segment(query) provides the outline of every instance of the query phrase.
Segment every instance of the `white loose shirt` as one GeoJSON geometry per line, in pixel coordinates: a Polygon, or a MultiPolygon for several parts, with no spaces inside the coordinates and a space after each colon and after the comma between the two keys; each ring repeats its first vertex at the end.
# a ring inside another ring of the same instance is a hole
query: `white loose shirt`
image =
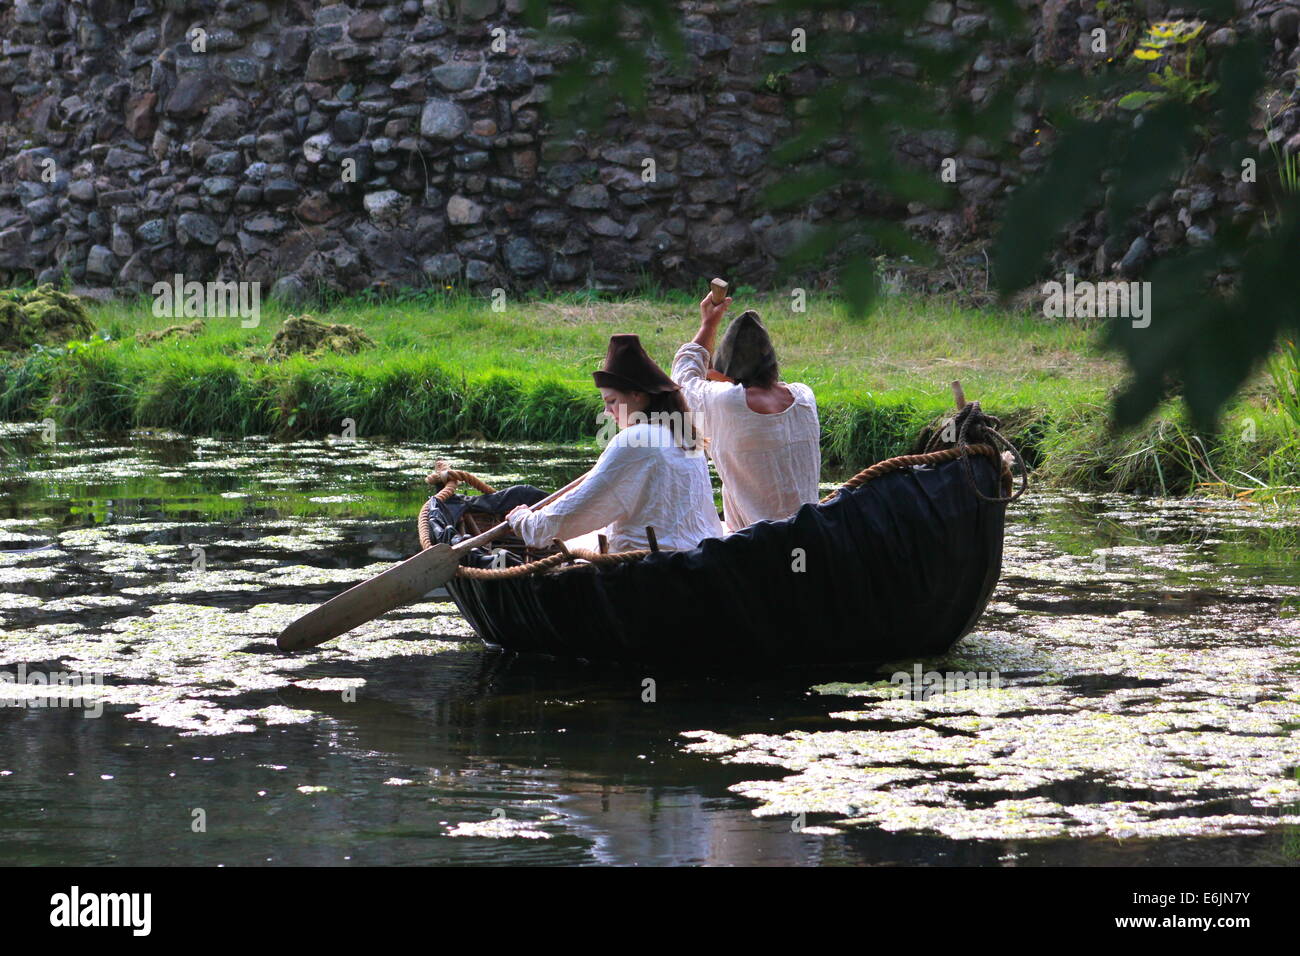
{"type": "Polygon", "coordinates": [[[801,383],[786,384],[794,400],[787,409],[770,415],[749,409],[742,384],[707,380],[710,352],[696,343],[687,343],[679,349],[673,361],[672,378],[681,388],[693,415],[697,433],[710,438],[709,453],[723,482],[724,520],[729,531],[739,530],[761,520],[779,520],[794,514],[804,503],[819,501],[820,460],[820,426],[813,390],[801,383]]]}
{"type": "Polygon", "coordinates": [[[603,451],[590,475],[575,489],[544,508],[509,518],[512,529],[531,547],[547,547],[557,538],[566,540],[595,531],[604,531],[612,552],[647,549],[649,545],[645,527],[653,527],[659,547],[664,550],[690,550],[707,538],[719,538],[725,533],[715,507],[706,456],[701,451],[689,452],[673,442],[673,431],[664,425],[643,423],[621,430],[603,451]]]}

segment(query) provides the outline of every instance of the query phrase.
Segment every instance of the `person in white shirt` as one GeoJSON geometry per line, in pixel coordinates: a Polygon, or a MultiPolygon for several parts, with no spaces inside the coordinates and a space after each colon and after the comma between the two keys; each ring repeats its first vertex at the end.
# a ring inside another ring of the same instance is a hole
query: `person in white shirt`
{"type": "Polygon", "coordinates": [[[717,329],[732,298],[715,305],[709,295],[700,303],[701,325],[693,341],[683,345],[675,356],[672,373],[694,413],[696,425],[711,440],[708,451],[723,482],[724,522],[731,532],[762,520],[779,520],[794,514],[804,503],[817,502],[820,476],[820,429],[815,397],[807,384],[781,382],[774,347],[757,313],[749,309],[731,323],[709,365],[717,329]]]}
{"type": "Polygon", "coordinates": [[[600,531],[607,535],[612,552],[647,549],[650,543],[645,527],[653,527],[658,546],[665,550],[690,550],[706,539],[720,537],[725,533],[715,507],[703,440],[696,435],[691,413],[679,387],[649,358],[635,335],[616,335],[612,336],[603,368],[592,374],[604,400],[605,412],[620,429],[604,449],[594,468],[579,487],[538,511],[521,505],[505,516],[514,531],[531,547],[548,547],[554,539],[566,540],[600,531]]]}

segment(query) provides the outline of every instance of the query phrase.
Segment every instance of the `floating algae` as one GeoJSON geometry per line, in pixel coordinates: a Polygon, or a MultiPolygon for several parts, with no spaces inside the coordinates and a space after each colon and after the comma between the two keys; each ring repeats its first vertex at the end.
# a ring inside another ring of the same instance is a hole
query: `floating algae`
{"type": "Polygon", "coordinates": [[[313,655],[285,656],[274,652],[274,635],[320,600],[391,565],[362,559],[356,566],[338,566],[339,547],[360,554],[381,545],[402,555],[415,544],[410,518],[426,492],[422,478],[442,449],[378,449],[359,443],[332,448],[315,441],[276,445],[264,455],[229,454],[249,447],[244,443],[205,441],[191,444],[187,487],[162,492],[177,502],[174,521],[154,503],[158,486],[145,480],[175,468],[172,446],[140,439],[129,446],[106,442],[38,447],[25,480],[37,473],[71,503],[86,524],[33,533],[51,522],[41,514],[2,520],[0,538],[7,547],[55,538],[58,547],[0,560],[0,667],[46,665],[99,680],[95,701],[134,719],[172,730],[182,737],[253,733],[278,724],[301,722],[316,712],[287,710],[275,698],[287,691],[334,695],[365,686],[360,672],[313,672],[323,661],[347,668],[365,661],[427,657],[460,649],[473,632],[448,603],[419,604],[364,626],[313,655]],[[303,473],[319,495],[322,476],[336,470],[345,483],[365,463],[381,455],[404,466],[383,472],[402,493],[400,532],[377,529],[373,517],[326,517],[314,503],[301,518],[279,513],[275,506],[308,500],[306,495],[267,494],[262,480],[303,473]],[[228,511],[209,512],[221,495],[211,494],[251,475],[259,478],[228,511]],[[196,566],[192,544],[204,549],[206,567],[196,566]]]}
{"type": "MultiPolygon", "coordinates": [[[[926,699],[897,697],[889,673],[913,668],[909,659],[877,672],[831,671],[810,697],[779,680],[779,702],[739,717],[712,703],[656,711],[645,730],[658,743],[694,726],[713,728],[687,737],[694,756],[647,760],[693,790],[683,774],[710,760],[709,788],[722,773],[743,807],[765,819],[746,833],[789,835],[787,815],[808,814],[797,832],[805,837],[864,831],[836,841],[837,853],[896,834],[940,834],[950,840],[1042,839],[1026,855],[1074,854],[1076,838],[1108,853],[1114,838],[1197,841],[1201,855],[1277,841],[1300,819],[1300,737],[1300,569],[1277,514],[1253,504],[1038,494],[1011,512],[1003,583],[978,626],[946,659],[922,661],[922,670],[998,672],[1001,686],[936,694],[926,699]]],[[[25,663],[98,677],[93,696],[113,720],[149,725],[178,749],[211,741],[230,754],[324,738],[361,748],[382,789],[439,818],[418,830],[490,839],[440,841],[457,854],[563,852],[580,816],[552,824],[501,795],[535,773],[544,776],[548,804],[590,784],[585,767],[576,779],[549,759],[555,745],[576,747],[591,706],[618,708],[620,693],[588,682],[586,669],[485,655],[455,606],[435,598],[388,615],[302,655],[279,654],[275,634],[299,615],[416,547],[411,517],[428,492],[422,479],[441,456],[501,486],[515,473],[536,484],[556,484],[584,458],[545,445],[530,472],[512,446],[198,440],[181,445],[135,438],[33,446],[10,482],[21,517],[0,519],[0,548],[54,540],[58,549],[3,560],[9,580],[0,583],[0,671],[25,663]],[[472,796],[447,775],[425,781],[462,754],[405,753],[368,737],[396,708],[402,720],[431,721],[434,708],[462,696],[509,706],[474,707],[476,726],[507,729],[492,752],[476,741],[464,752],[471,767],[508,757],[487,797],[472,796]],[[557,686],[534,699],[546,729],[519,728],[513,695],[540,669],[557,686]],[[206,571],[193,568],[192,542],[206,549],[206,571]],[[347,509],[329,499],[359,494],[365,500],[347,509]],[[280,480],[302,480],[308,490],[281,491],[280,480]],[[454,799],[429,805],[428,788],[454,799]],[[504,805],[510,820],[484,819],[504,805]],[[155,480],[179,469],[184,482],[155,480]]],[[[290,768],[300,783],[335,783],[312,764],[290,768]]],[[[885,838],[888,855],[941,841],[885,838]]],[[[614,754],[613,774],[623,781],[623,753],[614,754]]],[[[330,805],[331,794],[298,802],[330,805]]]]}
{"type": "Polygon", "coordinates": [[[447,837],[471,837],[501,839],[512,838],[539,839],[551,839],[551,834],[539,829],[531,821],[515,820],[504,817],[495,817],[486,821],[462,822],[447,828],[446,833],[447,837]]]}
{"type": "Polygon", "coordinates": [[[90,336],[94,331],[94,326],[78,298],[55,289],[51,284],[45,284],[27,292],[12,290],[0,291],[0,351],[23,351],[35,345],[47,345],[90,336]]]}
{"type": "MultiPolygon", "coordinates": [[[[180,736],[250,733],[262,726],[306,722],[316,714],[275,704],[264,707],[226,706],[222,700],[277,693],[294,687],[333,694],[365,687],[363,676],[306,677],[300,672],[326,661],[346,662],[433,655],[460,649],[462,645],[430,634],[429,618],[381,619],[362,626],[310,658],[269,653],[275,634],[313,605],[259,604],[232,610],[196,604],[150,603],[146,599],[125,613],[77,623],[35,625],[16,630],[0,629],[0,665],[59,661],[59,669],[99,681],[94,697],[102,704],[128,708],[125,716],[178,731],[180,736]]],[[[448,625],[432,629],[440,635],[470,636],[471,632],[447,605],[415,605],[410,613],[430,613],[448,625]]]]}
{"type": "Polygon", "coordinates": [[[281,360],[295,354],[305,354],[313,358],[328,353],[345,354],[354,354],[377,344],[365,333],[352,325],[324,323],[308,315],[288,317],[276,333],[269,348],[269,354],[272,359],[281,360]]]}
{"type": "MultiPolygon", "coordinates": [[[[1118,542],[1111,563],[1088,566],[1052,547],[1027,524],[1009,527],[1003,583],[976,632],[959,643],[947,659],[923,662],[922,671],[997,673],[1000,685],[909,695],[888,680],[819,685],[817,692],[861,702],[863,706],[828,713],[847,729],[733,736],[706,730],[686,732],[687,750],[728,764],[781,767],[786,777],[737,783],[730,789],[757,802],[756,816],[826,814],[835,828],[940,834],[951,839],[1146,838],[1261,834],[1295,820],[1300,798],[1300,620],[1280,612],[1300,591],[1293,581],[1263,584],[1256,571],[1237,578],[1205,542],[1205,528],[1261,527],[1259,509],[1162,501],[1154,508],[1172,540],[1142,548],[1118,542]]],[[[912,662],[897,662],[897,670],[908,674],[912,662]]],[[[1115,513],[1133,527],[1131,512],[1115,513]]]]}

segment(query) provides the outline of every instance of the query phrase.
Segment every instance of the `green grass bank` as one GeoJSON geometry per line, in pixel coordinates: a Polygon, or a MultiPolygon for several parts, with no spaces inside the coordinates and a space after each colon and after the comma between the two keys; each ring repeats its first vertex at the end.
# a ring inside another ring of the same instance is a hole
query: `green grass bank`
{"type": "MultiPolygon", "coordinates": [[[[384,301],[349,300],[310,313],[327,322],[356,325],[377,343],[359,354],[269,359],[267,346],[289,312],[270,302],[256,328],[242,328],[238,318],[209,318],[198,335],[145,341],[143,335],[191,320],[153,316],[151,299],[89,305],[97,333],[86,341],[10,354],[0,360],[0,420],[54,421],[64,427],[117,431],[162,427],[194,435],[308,437],[340,433],[350,418],[359,438],[578,441],[594,437],[600,403],[590,377],[612,332],[634,332],[665,368],[679,344],[693,336],[699,320],[695,300],[672,293],[613,301],[573,295],[511,301],[495,312],[489,301],[449,291],[413,294],[384,301]]],[[[905,450],[922,427],[950,408],[949,381],[960,378],[968,396],[1001,419],[1045,480],[1074,487],[1179,494],[1222,479],[1228,490],[1300,484],[1300,420],[1277,375],[1263,371],[1228,411],[1217,435],[1195,435],[1172,404],[1142,428],[1116,437],[1108,429],[1108,395],[1125,373],[1117,360],[1097,349],[1098,328],[1087,321],[1048,320],[1038,315],[901,296],[889,298],[871,317],[856,319],[836,300],[812,294],[805,312],[793,312],[788,299],[742,294],[734,309],[758,308],[778,344],[784,378],[813,386],[822,412],[824,461],[831,469],[854,469],[905,450]]]]}

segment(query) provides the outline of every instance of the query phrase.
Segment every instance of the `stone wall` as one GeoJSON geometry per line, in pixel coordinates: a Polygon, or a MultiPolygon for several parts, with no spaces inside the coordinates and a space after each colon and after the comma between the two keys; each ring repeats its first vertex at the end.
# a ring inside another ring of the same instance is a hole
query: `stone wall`
{"type": "MultiPolygon", "coordinates": [[[[657,70],[644,119],[613,115],[597,136],[560,140],[546,126],[547,81],[567,53],[523,28],[519,0],[352,0],[349,4],[282,0],[16,0],[0,14],[0,278],[70,279],[78,286],[135,290],[173,276],[257,280],[285,295],[464,282],[473,287],[628,287],[645,277],[691,288],[714,272],[759,285],[812,222],[862,215],[894,217],[947,249],[984,240],[1005,191],[1042,166],[1044,145],[1026,98],[1014,138],[1018,157],[1004,163],[993,145],[916,136],[899,144],[900,153],[928,169],[950,155],[959,158],[958,205],[946,211],[890,208],[865,187],[828,195],[796,213],[773,215],[760,209],[759,193],[788,170],[772,168],[768,151],[797,125],[801,106],[827,77],[901,69],[850,57],[809,57],[809,64],[772,82],[764,56],[788,49],[791,23],[763,16],[762,0],[682,3],[689,54],[684,71],[657,70]],[[206,50],[195,53],[189,38],[195,26],[205,30],[206,50]],[[642,176],[647,158],[654,161],[653,182],[642,176]]],[[[1100,220],[1081,223],[1061,252],[1081,272],[1138,267],[1152,254],[1192,239],[1219,204],[1254,204],[1229,177],[1210,175],[1165,198],[1121,245],[1103,242],[1100,220]]],[[[1089,0],[1027,2],[1036,30],[1021,45],[990,36],[954,94],[980,103],[1019,57],[1086,58],[1082,39],[1099,16],[1089,0]]],[[[1240,17],[1214,42],[1229,43],[1240,29],[1275,35],[1278,70],[1293,65],[1297,15],[1291,4],[1239,1],[1240,17]]],[[[922,32],[938,45],[989,30],[978,3],[933,3],[922,32]]],[[[871,29],[866,13],[810,21],[811,29],[871,29]]],[[[1276,135],[1292,135],[1300,115],[1284,112],[1276,135]]],[[[1170,5],[1138,2],[1143,14],[1160,17],[1170,5]]],[[[824,159],[844,162],[833,144],[824,159]]]]}
{"type": "Polygon", "coordinates": [[[711,270],[759,279],[811,218],[863,209],[862,199],[842,198],[782,219],[761,213],[757,195],[777,174],[765,162],[768,149],[789,131],[797,102],[826,72],[820,64],[788,77],[780,94],[768,89],[761,66],[766,45],[789,45],[789,27],[761,22],[752,3],[687,3],[684,21],[691,52],[687,72],[657,75],[645,121],[613,116],[599,137],[564,142],[546,134],[542,105],[562,47],[543,44],[520,25],[518,2],[354,0],[351,4],[231,0],[163,3],[155,0],[21,0],[4,11],[0,83],[0,120],[9,131],[0,172],[0,268],[52,280],[67,273],[76,285],[138,288],[170,276],[255,279],[286,292],[465,282],[473,286],[627,286],[643,275],[694,283],[711,270]],[[187,38],[195,25],[206,29],[206,52],[196,53],[187,38]],[[645,159],[654,159],[654,181],[644,181],[645,159]],[[492,47],[496,27],[505,28],[500,51],[492,47]]]}
{"type": "MultiPolygon", "coordinates": [[[[1300,64],[1297,29],[1300,24],[1300,4],[1287,0],[1235,0],[1235,16],[1224,21],[1208,21],[1204,33],[1208,73],[1220,52],[1248,37],[1258,40],[1267,57],[1264,69],[1266,81],[1258,112],[1249,120],[1252,130],[1244,152],[1258,162],[1258,181],[1244,181],[1241,166],[1222,167],[1212,163],[1204,143],[1169,189],[1158,192],[1120,235],[1110,237],[1105,212],[1099,209],[1073,225],[1054,252],[1058,273],[1068,271],[1080,276],[1139,276],[1158,258],[1179,248],[1210,244],[1219,222],[1228,222],[1258,232],[1263,230],[1279,197],[1275,175],[1266,171],[1275,165],[1274,153],[1300,153],[1300,94],[1296,87],[1296,69],[1300,64]]],[[[1032,55],[1037,59],[1098,60],[1101,55],[1090,52],[1087,43],[1090,31],[1100,26],[1113,38],[1122,29],[1164,19],[1196,19],[1198,8],[1155,0],[1135,0],[1102,8],[1100,4],[1073,0],[1044,0],[1036,28],[1032,55]],[[1116,22],[1121,13],[1128,21],[1116,22]]],[[[1021,151],[1022,172],[1028,176],[1041,169],[1051,141],[1021,151]]],[[[1226,272],[1218,276],[1222,282],[1231,278],[1226,272]]]]}

